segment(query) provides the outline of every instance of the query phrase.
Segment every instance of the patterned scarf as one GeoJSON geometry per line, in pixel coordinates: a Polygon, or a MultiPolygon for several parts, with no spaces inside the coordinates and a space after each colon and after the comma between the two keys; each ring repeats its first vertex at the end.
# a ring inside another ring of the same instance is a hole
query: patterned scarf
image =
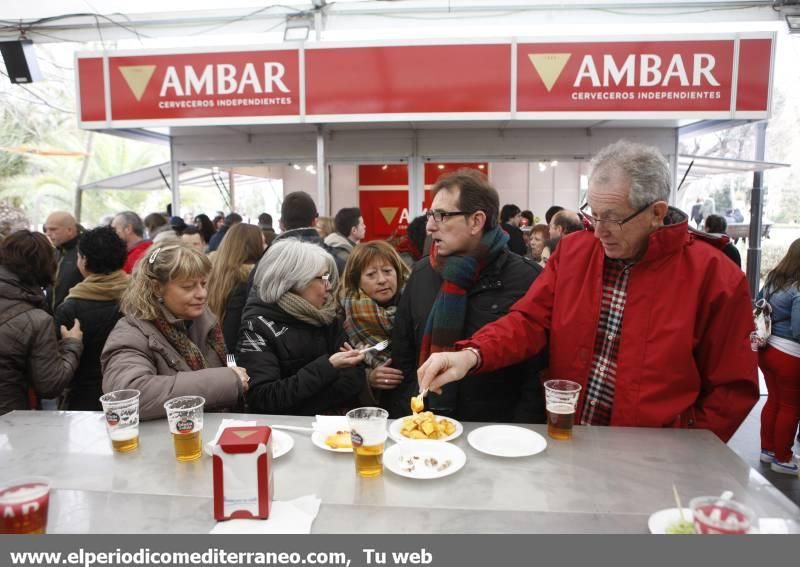
{"type": "MultiPolygon", "coordinates": [[[[434,246],[431,250],[430,261],[432,266],[444,280],[427,320],[421,346],[419,361],[420,366],[432,353],[452,351],[454,343],[463,338],[464,326],[467,308],[467,293],[478,280],[483,269],[496,258],[506,247],[509,237],[500,227],[498,226],[484,234],[478,248],[474,254],[439,257],[434,246]]],[[[447,413],[455,410],[457,395],[457,383],[452,383],[443,388],[442,395],[431,394],[430,405],[431,409],[447,413]]]]}
{"type": "MultiPolygon", "coordinates": [[[[183,358],[192,370],[200,370],[208,368],[207,362],[201,350],[188,336],[186,327],[183,321],[179,321],[175,324],[169,323],[162,314],[158,319],[152,322],[160,332],[183,358]]],[[[208,344],[217,354],[222,362],[226,360],[226,353],[224,339],[221,328],[218,321],[209,332],[207,339],[208,344]]]]}
{"type": "MultiPolygon", "coordinates": [[[[361,345],[371,347],[384,340],[390,338],[396,312],[396,306],[382,307],[361,290],[354,294],[349,294],[341,301],[346,317],[343,325],[349,343],[354,347],[361,345]]],[[[365,354],[366,362],[371,369],[387,362],[391,357],[391,345],[381,352],[370,351],[365,354]]]]}
{"type": "Polygon", "coordinates": [[[330,325],[336,317],[336,304],[332,293],[322,308],[317,308],[301,296],[293,292],[287,292],[278,300],[277,305],[294,318],[314,326],[319,327],[330,325]]]}

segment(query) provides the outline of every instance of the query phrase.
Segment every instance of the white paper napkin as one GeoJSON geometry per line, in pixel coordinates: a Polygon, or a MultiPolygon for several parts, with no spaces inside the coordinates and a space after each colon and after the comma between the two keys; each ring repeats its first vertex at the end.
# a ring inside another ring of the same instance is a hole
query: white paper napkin
{"type": "Polygon", "coordinates": [[[287,501],[273,501],[270,513],[270,518],[266,520],[249,520],[237,519],[219,522],[215,526],[209,533],[214,534],[309,534],[314,520],[318,514],[321,500],[314,494],[287,501]]]}
{"type": "Polygon", "coordinates": [[[257,425],[257,421],[250,421],[230,419],[224,418],[219,427],[213,440],[205,444],[204,448],[207,455],[212,456],[213,454],[213,446],[216,445],[224,430],[229,427],[248,427],[257,425]]]}
{"type": "Polygon", "coordinates": [[[348,421],[346,416],[340,416],[316,415],[316,421],[312,423],[313,430],[319,433],[324,437],[335,434],[339,431],[349,431],[350,429],[348,421]]]}

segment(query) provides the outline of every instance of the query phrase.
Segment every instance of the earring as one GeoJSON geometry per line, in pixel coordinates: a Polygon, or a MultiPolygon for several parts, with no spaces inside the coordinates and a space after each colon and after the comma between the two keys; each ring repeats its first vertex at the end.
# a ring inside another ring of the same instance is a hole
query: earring
{"type": "Polygon", "coordinates": [[[164,303],[164,301],[163,297],[157,297],[157,301],[162,304],[164,303]]]}

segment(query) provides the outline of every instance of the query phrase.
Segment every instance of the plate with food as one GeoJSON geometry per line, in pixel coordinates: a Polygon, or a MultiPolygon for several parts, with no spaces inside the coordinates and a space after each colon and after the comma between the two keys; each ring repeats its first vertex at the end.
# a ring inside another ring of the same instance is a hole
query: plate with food
{"type": "Polygon", "coordinates": [[[352,448],[350,430],[346,431],[339,431],[326,435],[319,431],[315,431],[311,436],[311,440],[314,445],[322,449],[333,452],[346,453],[352,453],[352,448]]]}
{"type": "Polygon", "coordinates": [[[468,442],[474,449],[493,456],[506,457],[522,457],[534,455],[544,451],[547,446],[547,441],[543,436],[529,429],[517,426],[499,424],[477,428],[468,434],[468,442]]]}
{"type": "Polygon", "coordinates": [[[671,534],[675,535],[686,534],[695,534],[692,512],[690,508],[679,508],[675,507],[657,511],[650,516],[648,522],[648,527],[651,534],[671,534]]]}
{"type": "Polygon", "coordinates": [[[435,479],[451,475],[461,469],[466,463],[466,453],[455,445],[440,441],[431,441],[427,443],[420,443],[407,440],[393,445],[386,450],[383,457],[384,466],[397,475],[414,479],[435,479]]]}
{"type": "Polygon", "coordinates": [[[451,418],[439,417],[431,412],[422,412],[394,420],[389,427],[389,436],[397,443],[412,440],[425,440],[450,441],[459,437],[463,432],[463,427],[461,423],[451,418]]]}

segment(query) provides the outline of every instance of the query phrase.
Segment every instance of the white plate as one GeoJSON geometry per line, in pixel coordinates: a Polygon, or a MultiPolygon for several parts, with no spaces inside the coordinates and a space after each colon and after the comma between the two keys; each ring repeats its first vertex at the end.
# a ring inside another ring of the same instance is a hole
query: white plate
{"type": "Polygon", "coordinates": [[[478,428],[469,433],[468,442],[474,449],[490,455],[504,457],[521,457],[534,455],[543,451],[547,445],[545,438],[536,432],[521,427],[508,425],[492,425],[478,428]]]}
{"type": "Polygon", "coordinates": [[[440,441],[432,440],[425,443],[420,443],[408,440],[393,445],[386,450],[383,458],[384,466],[397,475],[415,479],[432,479],[444,477],[453,474],[462,468],[466,462],[466,456],[463,450],[452,444],[440,441]],[[426,464],[426,459],[435,459],[438,464],[426,464]],[[449,461],[449,465],[443,468],[440,466],[449,461]]]}
{"type": "Polygon", "coordinates": [[[326,437],[323,436],[322,433],[316,431],[312,433],[311,440],[314,445],[324,450],[332,452],[345,453],[352,453],[352,448],[343,448],[335,449],[327,445],[325,442],[326,437]]]}
{"type": "MultiPolygon", "coordinates": [[[[435,416],[438,423],[438,419],[446,419],[454,424],[456,428],[455,432],[448,436],[436,440],[422,439],[411,439],[401,434],[403,418],[396,419],[389,425],[389,436],[397,443],[402,443],[406,441],[437,441],[446,442],[458,438],[463,432],[463,427],[461,423],[454,419],[447,417],[435,416]]],[[[405,416],[409,418],[413,416],[405,416]]]]}
{"type": "MultiPolygon", "coordinates": [[[[655,534],[667,534],[666,528],[673,523],[680,521],[681,517],[680,509],[676,507],[661,510],[654,513],[649,517],[648,526],[650,533],[655,534]]],[[[688,521],[692,521],[693,515],[690,508],[683,508],[683,517],[688,521]]]]}
{"type": "Polygon", "coordinates": [[[272,445],[273,459],[276,459],[288,453],[294,447],[294,439],[288,434],[284,432],[272,429],[272,445]]]}

